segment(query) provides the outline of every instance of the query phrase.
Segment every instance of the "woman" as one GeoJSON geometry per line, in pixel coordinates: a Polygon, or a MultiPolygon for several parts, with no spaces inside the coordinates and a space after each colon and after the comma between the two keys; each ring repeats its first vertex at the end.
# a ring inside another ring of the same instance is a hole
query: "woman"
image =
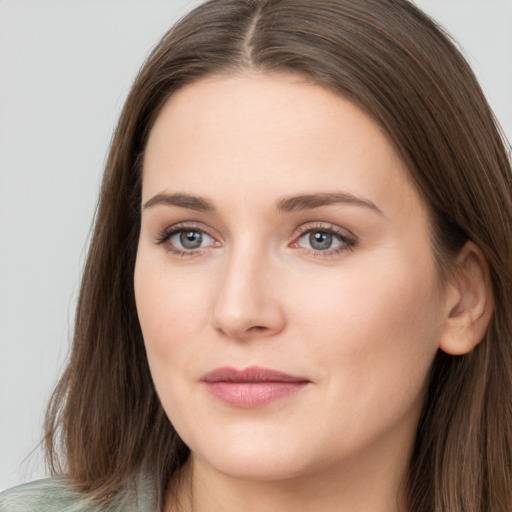
{"type": "Polygon", "coordinates": [[[406,0],[212,0],[197,8],[164,37],[138,75],[121,117],[107,164],[95,229],[81,288],[71,360],[49,406],[45,440],[50,464],[57,477],[3,495],[0,510],[241,510],[502,511],[511,509],[511,395],[512,173],[502,137],[471,70],[441,29],[406,0]]]}

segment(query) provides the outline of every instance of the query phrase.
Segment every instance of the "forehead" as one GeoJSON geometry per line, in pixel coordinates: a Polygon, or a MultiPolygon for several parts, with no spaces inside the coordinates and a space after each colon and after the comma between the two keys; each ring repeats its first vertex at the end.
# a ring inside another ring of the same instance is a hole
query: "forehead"
{"type": "Polygon", "coordinates": [[[198,195],[207,195],[224,190],[226,194],[237,188],[237,192],[249,198],[263,187],[266,197],[312,192],[316,189],[338,189],[358,195],[371,196],[371,201],[378,202],[384,197],[399,207],[407,196],[419,200],[410,180],[407,169],[385,133],[375,121],[350,101],[296,74],[264,74],[247,72],[243,74],[208,77],[183,88],[173,95],[164,106],[150,134],[144,158],[143,194],[145,198],[170,188],[174,191],[189,192],[192,186],[198,195]]]}

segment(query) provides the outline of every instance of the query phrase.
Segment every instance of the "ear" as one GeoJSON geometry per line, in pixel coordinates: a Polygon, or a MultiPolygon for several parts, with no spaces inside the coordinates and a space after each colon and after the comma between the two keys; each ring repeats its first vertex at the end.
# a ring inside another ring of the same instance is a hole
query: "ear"
{"type": "Polygon", "coordinates": [[[481,250],[473,242],[468,241],[464,246],[456,259],[446,290],[446,301],[447,315],[440,339],[440,349],[449,354],[460,355],[470,352],[484,337],[494,310],[494,302],[492,285],[489,267],[486,259],[481,250]]]}

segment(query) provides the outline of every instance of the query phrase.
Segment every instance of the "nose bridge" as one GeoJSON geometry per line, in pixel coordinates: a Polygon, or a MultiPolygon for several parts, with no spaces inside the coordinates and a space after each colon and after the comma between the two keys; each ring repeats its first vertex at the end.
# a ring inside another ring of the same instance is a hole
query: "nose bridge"
{"type": "Polygon", "coordinates": [[[250,240],[238,240],[228,252],[220,278],[219,286],[213,310],[213,323],[215,328],[219,329],[231,337],[243,337],[256,333],[269,335],[283,329],[284,319],[276,292],[276,284],[273,279],[276,274],[270,253],[250,240]]]}

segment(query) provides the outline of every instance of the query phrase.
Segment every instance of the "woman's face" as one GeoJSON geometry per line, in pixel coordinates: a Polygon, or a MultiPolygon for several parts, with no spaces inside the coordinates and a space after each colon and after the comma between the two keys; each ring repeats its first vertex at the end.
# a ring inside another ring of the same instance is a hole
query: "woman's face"
{"type": "Polygon", "coordinates": [[[344,472],[363,465],[402,467],[408,458],[423,401],[429,369],[438,348],[447,308],[432,253],[427,210],[410,180],[403,162],[379,126],[351,102],[297,75],[245,74],[205,79],[181,89],[169,99],[152,129],[144,158],[142,222],[135,273],[136,302],[151,371],[162,405],[200,468],[249,479],[284,479],[328,470],[344,472]]]}

